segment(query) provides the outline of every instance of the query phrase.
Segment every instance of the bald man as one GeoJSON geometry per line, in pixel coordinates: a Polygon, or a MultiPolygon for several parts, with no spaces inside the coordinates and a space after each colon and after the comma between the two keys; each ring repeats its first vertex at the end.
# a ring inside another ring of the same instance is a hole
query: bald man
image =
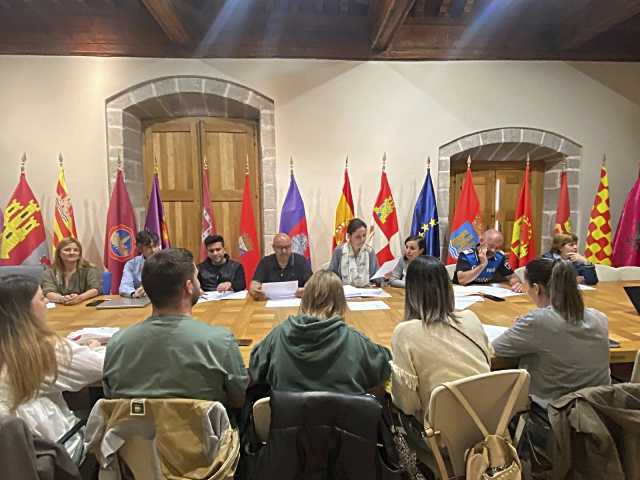
{"type": "Polygon", "coordinates": [[[522,292],[522,285],[507,261],[505,253],[501,250],[504,243],[504,239],[502,233],[494,229],[489,229],[482,234],[480,244],[472,249],[463,250],[459,255],[454,276],[454,283],[464,285],[497,283],[507,280],[514,292],[522,292]]]}
{"type": "Polygon", "coordinates": [[[280,233],[275,236],[272,245],[275,253],[262,258],[257,267],[250,288],[249,292],[254,299],[259,300],[263,300],[266,298],[262,289],[262,283],[294,281],[298,281],[298,288],[295,296],[301,297],[304,290],[304,285],[313,273],[304,256],[292,252],[292,243],[291,238],[286,234],[280,233]]]}

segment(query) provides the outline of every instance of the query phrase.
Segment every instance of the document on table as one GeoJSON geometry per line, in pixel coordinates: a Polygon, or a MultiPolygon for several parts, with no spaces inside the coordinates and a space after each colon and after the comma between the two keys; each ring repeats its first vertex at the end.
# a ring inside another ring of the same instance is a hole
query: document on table
{"type": "Polygon", "coordinates": [[[241,290],[243,291],[234,292],[230,291],[226,292],[220,292],[216,291],[204,292],[199,298],[197,303],[202,303],[211,301],[228,300],[242,300],[246,299],[247,295],[247,290],[241,290]]]}
{"type": "Polygon", "coordinates": [[[455,296],[455,310],[463,310],[468,308],[475,303],[479,302],[483,302],[485,300],[481,296],[473,295],[466,296],[455,296]]]}
{"type": "Polygon", "coordinates": [[[508,329],[507,327],[499,326],[492,325],[482,324],[484,330],[488,338],[489,342],[491,342],[497,338],[508,329]]]}
{"type": "Polygon", "coordinates": [[[96,340],[105,345],[111,337],[121,328],[117,327],[87,327],[72,332],[67,335],[67,338],[81,345],[86,345],[91,340],[96,340]]]}
{"type": "Polygon", "coordinates": [[[501,298],[506,298],[514,296],[522,295],[522,293],[513,292],[512,290],[505,288],[488,285],[470,285],[466,286],[458,285],[454,285],[454,294],[457,296],[480,294],[486,294],[495,296],[501,298]]]}
{"type": "Polygon", "coordinates": [[[375,273],[369,280],[373,280],[385,278],[385,274],[392,272],[398,263],[401,257],[396,258],[388,261],[383,264],[375,273]]]}
{"type": "Polygon", "coordinates": [[[361,302],[347,302],[348,307],[352,311],[357,311],[380,310],[387,310],[391,308],[388,305],[382,301],[365,301],[361,302]]]}
{"type": "Polygon", "coordinates": [[[343,288],[346,299],[353,298],[390,298],[391,294],[387,293],[381,288],[362,288],[354,287],[350,285],[344,285],[343,288]]]}
{"type": "Polygon", "coordinates": [[[276,282],[270,282],[262,284],[262,289],[266,297],[273,300],[279,299],[294,298],[296,292],[298,288],[298,281],[276,282]]]}
{"type": "Polygon", "coordinates": [[[302,299],[296,298],[291,298],[289,299],[284,299],[268,300],[265,305],[266,308],[288,308],[299,307],[302,299]]]}
{"type": "Polygon", "coordinates": [[[52,302],[48,302],[46,305],[47,310],[48,309],[51,309],[56,308],[56,304],[52,302]]]}
{"type": "Polygon", "coordinates": [[[578,288],[581,290],[597,290],[594,287],[586,285],[580,284],[579,283],[578,288]]]}

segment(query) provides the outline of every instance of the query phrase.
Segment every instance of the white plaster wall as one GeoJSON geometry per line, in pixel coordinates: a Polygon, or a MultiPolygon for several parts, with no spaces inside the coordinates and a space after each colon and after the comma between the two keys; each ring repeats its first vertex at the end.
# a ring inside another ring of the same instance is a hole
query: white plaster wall
{"type": "Polygon", "coordinates": [[[430,154],[435,177],[439,146],[474,131],[507,126],[542,128],[567,137],[584,146],[579,205],[583,229],[587,224],[603,153],[607,154],[610,178],[612,211],[615,225],[626,195],[636,178],[640,148],[640,107],[630,86],[640,83],[640,65],[607,63],[571,64],[560,62],[352,62],[301,60],[208,60],[0,56],[0,163],[0,202],[3,206],[17,183],[20,154],[28,152],[27,177],[43,206],[45,217],[50,223],[56,177],[56,154],[63,151],[68,185],[72,195],[80,237],[91,260],[98,262],[102,251],[108,195],[104,99],[140,82],[167,75],[200,75],[228,79],[256,90],[275,100],[278,200],[279,206],[287,191],[289,155],[293,155],[297,180],[306,204],[315,267],[329,259],[334,210],[340,193],[345,155],[349,154],[351,182],[357,213],[368,221],[378,188],[382,153],[388,152],[387,170],[400,215],[402,237],[407,233],[416,196],[423,182],[425,158],[430,154]]]}

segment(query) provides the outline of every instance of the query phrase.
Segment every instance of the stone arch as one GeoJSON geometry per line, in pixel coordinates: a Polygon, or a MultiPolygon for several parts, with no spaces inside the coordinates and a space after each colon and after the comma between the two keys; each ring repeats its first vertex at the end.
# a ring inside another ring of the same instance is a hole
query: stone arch
{"type": "Polygon", "coordinates": [[[142,162],[143,138],[142,121],[154,118],[176,118],[188,116],[204,116],[228,118],[241,118],[256,121],[258,125],[259,147],[259,158],[262,182],[261,189],[262,201],[263,247],[268,250],[277,228],[276,219],[276,177],[274,101],[252,89],[226,80],[201,76],[173,76],[154,79],[130,87],[107,99],[105,103],[109,189],[113,188],[119,155],[121,155],[129,192],[139,225],[143,222],[145,203],[144,180],[142,162]]]}
{"type": "Polygon", "coordinates": [[[452,159],[462,154],[477,152],[484,148],[488,149],[495,148],[496,156],[492,160],[509,159],[509,153],[514,151],[515,159],[524,159],[527,153],[531,153],[533,161],[545,161],[542,233],[542,249],[546,250],[551,242],[560,185],[560,172],[566,164],[571,208],[571,221],[576,231],[580,231],[578,209],[578,198],[580,178],[580,168],[582,157],[582,146],[564,136],[547,130],[524,127],[504,127],[475,132],[458,138],[439,147],[438,178],[437,186],[438,194],[439,221],[441,228],[441,248],[444,256],[449,232],[449,214],[450,164],[452,159]],[[509,147],[502,155],[498,155],[498,146],[509,145],[509,147]],[[539,160],[533,154],[539,154],[539,160]]]}

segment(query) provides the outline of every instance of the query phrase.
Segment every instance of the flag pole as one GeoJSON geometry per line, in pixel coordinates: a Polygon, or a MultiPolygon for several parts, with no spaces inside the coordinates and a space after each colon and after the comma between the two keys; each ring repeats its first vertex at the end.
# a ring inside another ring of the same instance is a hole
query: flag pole
{"type": "Polygon", "coordinates": [[[349,158],[347,154],[345,162],[345,170],[348,170],[349,158]]]}
{"type": "Polygon", "coordinates": [[[427,171],[431,170],[430,169],[431,162],[430,157],[429,155],[427,158],[427,171]]]}
{"type": "Polygon", "coordinates": [[[123,165],[122,156],[121,152],[118,152],[117,166],[117,170],[123,170],[123,165]]]}
{"type": "Polygon", "coordinates": [[[606,165],[606,154],[603,154],[602,166],[605,167],[606,165]]]}
{"type": "Polygon", "coordinates": [[[471,157],[469,153],[467,161],[467,169],[470,169],[471,163],[471,157]]]}
{"type": "Polygon", "coordinates": [[[294,170],[293,167],[294,165],[293,158],[294,157],[290,156],[290,160],[289,164],[290,170],[290,174],[293,178],[294,174],[294,170]]]}
{"type": "Polygon", "coordinates": [[[386,167],[387,157],[386,152],[384,152],[382,162],[382,172],[384,173],[386,169],[386,167]]]}
{"type": "Polygon", "coordinates": [[[245,175],[249,175],[249,158],[247,153],[246,157],[245,166],[245,175]]]}
{"type": "Polygon", "coordinates": [[[58,162],[60,170],[61,169],[63,169],[63,156],[61,152],[60,151],[58,158],[58,162]]]}
{"type": "Polygon", "coordinates": [[[530,156],[531,155],[527,154],[526,161],[526,168],[529,169],[530,167],[530,156]]]}
{"type": "Polygon", "coordinates": [[[159,171],[159,163],[157,158],[154,154],[154,174],[157,175],[158,175],[159,171]]]}
{"type": "Polygon", "coordinates": [[[26,156],[26,152],[22,155],[20,163],[20,171],[21,175],[24,174],[25,174],[27,157],[26,156]]]}

